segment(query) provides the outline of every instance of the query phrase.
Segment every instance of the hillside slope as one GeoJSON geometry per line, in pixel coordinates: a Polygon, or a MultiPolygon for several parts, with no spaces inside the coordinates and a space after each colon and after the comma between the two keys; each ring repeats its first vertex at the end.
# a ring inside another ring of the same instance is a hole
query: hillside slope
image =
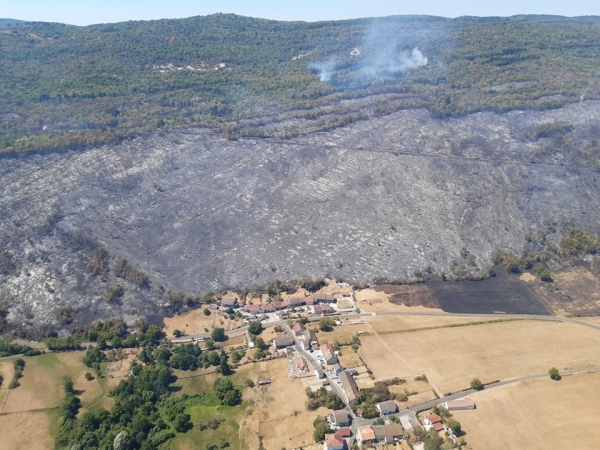
{"type": "MultiPolygon", "coordinates": [[[[114,143],[128,136],[167,126],[207,125],[229,138],[272,135],[261,124],[294,117],[310,121],[308,129],[329,129],[364,118],[381,117],[399,110],[426,108],[440,118],[481,110],[502,111],[526,108],[541,109],[554,108],[583,99],[597,99],[600,85],[600,19],[596,17],[569,18],[546,16],[518,16],[507,18],[441,18],[425,16],[408,16],[315,23],[273,21],[218,14],[177,20],[142,21],[80,27],[47,23],[26,23],[4,27],[0,33],[0,152],[46,151],[114,143]],[[345,100],[387,94],[386,103],[362,106],[345,100]]],[[[287,136],[304,133],[302,126],[283,134],[287,136]]]]}
{"type": "Polygon", "coordinates": [[[209,129],[197,128],[152,135],[113,146],[3,160],[0,170],[0,239],[3,244],[0,296],[6,301],[12,323],[59,325],[60,312],[75,315],[83,321],[116,315],[132,320],[142,314],[157,317],[188,302],[178,291],[194,295],[217,288],[263,286],[268,280],[327,275],[359,282],[414,276],[412,272],[430,267],[439,274],[448,271],[468,253],[471,272],[484,274],[490,268],[490,256],[495,250],[520,250],[525,243],[524,233],[551,224],[558,232],[574,225],[596,230],[600,217],[600,176],[588,160],[599,152],[600,102],[590,101],[544,112],[477,113],[458,118],[440,119],[423,109],[397,112],[387,116],[289,140],[243,139],[231,143],[209,129]],[[126,269],[114,267],[121,257],[127,259],[126,269]],[[110,295],[116,284],[125,292],[110,295]],[[61,308],[79,308],[78,314],[61,308]]]}

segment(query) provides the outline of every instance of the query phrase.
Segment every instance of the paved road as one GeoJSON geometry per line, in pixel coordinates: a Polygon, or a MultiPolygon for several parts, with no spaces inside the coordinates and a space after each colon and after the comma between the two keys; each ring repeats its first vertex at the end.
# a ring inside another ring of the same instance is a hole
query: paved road
{"type": "MultiPolygon", "coordinates": [[[[469,389],[438,398],[425,402],[419,404],[403,410],[398,413],[393,415],[398,417],[405,416],[410,416],[422,411],[430,409],[445,402],[465,397],[480,391],[472,389],[469,389]]],[[[499,387],[517,383],[529,380],[547,378],[549,377],[548,373],[544,373],[505,380],[500,381],[486,385],[483,390],[487,390],[499,387]]],[[[600,366],[591,366],[560,371],[561,376],[573,374],[600,371],[600,366]]],[[[372,424],[375,419],[368,419],[356,418],[353,428],[372,424]]]]}

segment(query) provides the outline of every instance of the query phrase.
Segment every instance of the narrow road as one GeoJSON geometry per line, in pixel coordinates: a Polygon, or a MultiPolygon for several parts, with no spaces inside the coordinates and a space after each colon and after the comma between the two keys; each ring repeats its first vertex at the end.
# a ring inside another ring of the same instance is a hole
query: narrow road
{"type": "MultiPolygon", "coordinates": [[[[422,411],[430,409],[447,401],[455,400],[479,392],[503,386],[514,384],[525,381],[537,379],[549,378],[549,373],[539,374],[520,377],[496,382],[485,385],[483,389],[479,391],[473,389],[469,389],[421,403],[405,409],[398,413],[389,415],[384,417],[395,416],[399,417],[412,415],[422,411]]],[[[574,374],[600,371],[600,366],[592,366],[590,367],[578,368],[561,371],[560,374],[562,376],[574,374]]],[[[357,418],[355,425],[357,427],[369,425],[373,423],[377,418],[373,419],[367,419],[357,418]]]]}

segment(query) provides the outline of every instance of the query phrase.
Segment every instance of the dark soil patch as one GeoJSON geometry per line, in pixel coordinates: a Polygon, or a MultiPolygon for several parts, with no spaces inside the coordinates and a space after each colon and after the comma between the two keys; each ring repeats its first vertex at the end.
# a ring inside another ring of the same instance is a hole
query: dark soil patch
{"type": "Polygon", "coordinates": [[[374,289],[389,295],[391,294],[390,302],[397,305],[414,306],[423,306],[433,308],[442,308],[429,287],[430,283],[425,284],[407,285],[386,285],[376,286],[374,289]]]}
{"type": "Polygon", "coordinates": [[[549,315],[551,313],[537,297],[533,289],[519,279],[518,275],[508,274],[501,266],[495,266],[496,276],[486,280],[458,282],[445,281],[434,279],[423,285],[401,286],[382,286],[378,288],[385,292],[393,294],[390,302],[410,306],[422,305],[428,307],[441,308],[444,312],[454,313],[477,314],[492,314],[497,313],[549,315]]]}

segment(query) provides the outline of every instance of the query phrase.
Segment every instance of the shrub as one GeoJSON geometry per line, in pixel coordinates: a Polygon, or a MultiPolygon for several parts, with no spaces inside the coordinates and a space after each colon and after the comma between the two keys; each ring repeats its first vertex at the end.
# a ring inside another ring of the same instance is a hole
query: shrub
{"type": "Polygon", "coordinates": [[[263,328],[261,322],[257,321],[256,322],[252,322],[248,327],[248,332],[254,335],[256,335],[260,334],[263,330],[263,328]]]}
{"type": "Polygon", "coordinates": [[[471,382],[470,385],[471,389],[480,390],[483,388],[483,384],[478,378],[474,378],[471,382]]]}
{"type": "Polygon", "coordinates": [[[203,313],[205,316],[209,316],[211,315],[211,311],[207,308],[204,308],[203,313]]]}
{"type": "Polygon", "coordinates": [[[548,372],[551,379],[556,380],[556,381],[561,380],[562,377],[561,377],[557,368],[553,367],[551,368],[550,368],[548,372]]]}
{"type": "Polygon", "coordinates": [[[547,282],[552,282],[553,280],[549,271],[545,268],[541,266],[540,266],[536,268],[536,272],[542,281],[547,282]]]}

